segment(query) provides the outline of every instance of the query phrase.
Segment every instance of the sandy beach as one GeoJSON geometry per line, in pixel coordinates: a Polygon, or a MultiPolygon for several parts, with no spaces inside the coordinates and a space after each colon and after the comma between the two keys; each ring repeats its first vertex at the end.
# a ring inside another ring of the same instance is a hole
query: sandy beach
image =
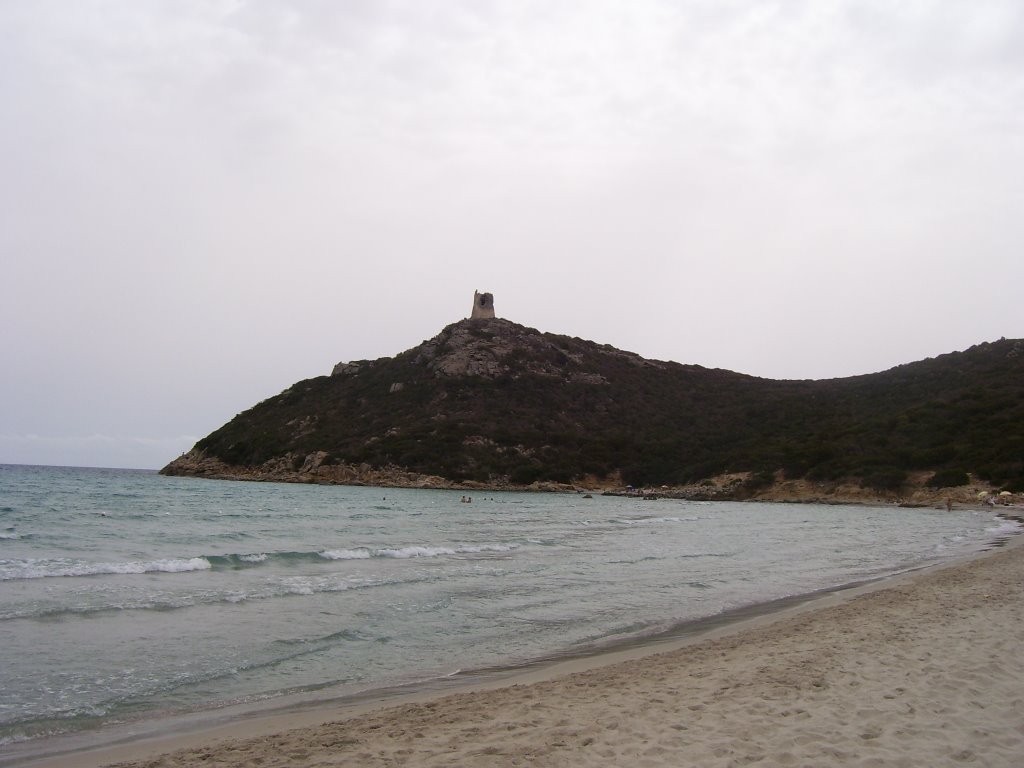
{"type": "Polygon", "coordinates": [[[354,714],[324,711],[264,720],[40,762],[40,766],[95,766],[115,763],[122,768],[183,768],[187,766],[260,766],[266,768],[309,766],[736,766],[752,764],[779,766],[1020,766],[1024,757],[1024,672],[1018,658],[1024,643],[1024,548],[1013,538],[1006,547],[971,560],[825,596],[798,607],[720,629],[668,649],[640,648],[606,657],[569,662],[499,686],[434,696],[354,714]]]}

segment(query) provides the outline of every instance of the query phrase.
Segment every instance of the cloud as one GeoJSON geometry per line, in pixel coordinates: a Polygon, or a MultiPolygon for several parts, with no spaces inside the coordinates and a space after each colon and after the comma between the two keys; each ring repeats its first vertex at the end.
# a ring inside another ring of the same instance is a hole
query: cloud
{"type": "Polygon", "coordinates": [[[862,373],[1004,336],[1024,335],[1015,305],[1024,274],[1019,200],[1024,198],[1024,7],[1012,0],[947,3],[601,0],[586,2],[327,2],[95,0],[0,4],[0,249],[6,256],[0,288],[1,354],[10,373],[0,386],[0,428],[12,434],[205,434],[243,408],[341,360],[394,355],[465,315],[474,288],[495,292],[499,314],[544,330],[571,333],[645,354],[770,376],[815,377],[862,373]]]}

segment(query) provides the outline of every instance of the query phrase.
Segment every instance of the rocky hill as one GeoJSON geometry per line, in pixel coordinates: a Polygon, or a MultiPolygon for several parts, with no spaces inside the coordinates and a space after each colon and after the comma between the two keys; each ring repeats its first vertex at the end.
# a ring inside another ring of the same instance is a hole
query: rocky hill
{"type": "Polygon", "coordinates": [[[302,381],[240,414],[163,469],[163,473],[229,478],[419,486],[549,487],[558,484],[701,487],[710,478],[732,472],[731,495],[748,495],[779,481],[853,484],[877,491],[896,492],[911,480],[961,486],[970,474],[997,487],[1024,491],[1024,341],[1002,340],[869,375],[820,381],[775,381],[727,371],[653,360],[581,339],[540,332],[502,319],[475,319],[451,324],[435,337],[395,357],[338,364],[331,375],[302,381]]]}

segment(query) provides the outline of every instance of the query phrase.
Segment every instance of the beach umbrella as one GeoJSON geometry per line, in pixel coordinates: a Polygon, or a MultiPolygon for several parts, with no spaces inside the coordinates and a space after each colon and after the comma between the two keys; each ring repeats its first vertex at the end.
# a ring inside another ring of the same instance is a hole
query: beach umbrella
{"type": "Polygon", "coordinates": [[[1011,492],[1007,491],[1003,491],[998,494],[1002,497],[1011,496],[1012,494],[1011,492]]]}
{"type": "Polygon", "coordinates": [[[989,495],[987,491],[979,491],[977,495],[978,498],[984,498],[988,496],[989,495]]]}

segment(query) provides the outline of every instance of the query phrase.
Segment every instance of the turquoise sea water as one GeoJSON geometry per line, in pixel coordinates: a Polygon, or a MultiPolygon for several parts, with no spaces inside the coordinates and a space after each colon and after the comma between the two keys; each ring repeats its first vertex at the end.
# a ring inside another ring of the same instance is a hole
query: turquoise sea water
{"type": "Polygon", "coordinates": [[[889,574],[978,550],[1017,527],[984,512],[915,509],[693,502],[553,494],[473,493],[473,504],[461,503],[462,492],[225,482],[165,477],[142,471],[0,466],[0,746],[126,721],[282,697],[330,698],[611,646],[728,610],[889,574]]]}

